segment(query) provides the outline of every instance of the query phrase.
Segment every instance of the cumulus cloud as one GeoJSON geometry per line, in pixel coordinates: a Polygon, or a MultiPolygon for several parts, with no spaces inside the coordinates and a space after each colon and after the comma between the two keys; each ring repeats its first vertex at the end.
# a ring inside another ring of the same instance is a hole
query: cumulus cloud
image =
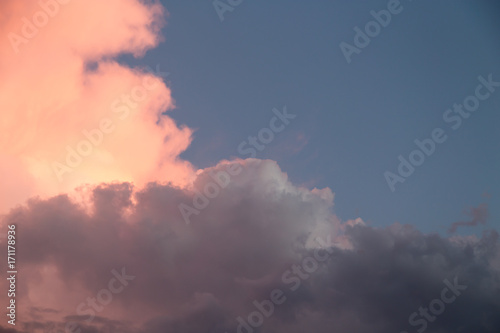
{"type": "Polygon", "coordinates": [[[177,157],[190,143],[192,131],[186,127],[180,127],[170,118],[162,113],[175,107],[170,90],[163,82],[160,73],[128,68],[113,60],[117,55],[125,53],[140,56],[160,42],[159,28],[163,25],[165,11],[159,4],[134,0],[86,1],[23,1],[7,0],[0,3],[0,35],[8,37],[0,39],[0,70],[3,79],[0,83],[0,107],[3,111],[0,126],[0,171],[9,177],[0,191],[1,212],[33,195],[48,196],[67,192],[84,183],[94,184],[116,180],[144,184],[150,181],[164,181],[180,185],[188,183],[193,173],[191,164],[177,157]]]}
{"type": "MultiPolygon", "coordinates": [[[[24,304],[19,331],[35,332],[38,326],[63,329],[68,320],[77,323],[83,332],[105,332],[111,327],[124,332],[237,332],[239,317],[245,318],[256,309],[253,302],[269,299],[271,290],[281,289],[286,299],[254,332],[385,332],[416,331],[408,322],[409,315],[439,296],[445,279],[453,281],[455,275],[468,289],[434,322],[430,323],[426,332],[496,332],[500,326],[497,314],[499,310],[500,250],[496,232],[485,234],[481,239],[456,237],[452,240],[435,235],[424,235],[410,226],[394,225],[385,229],[370,228],[360,220],[342,222],[332,213],[333,195],[328,189],[311,191],[293,186],[274,161],[250,160],[220,163],[212,171],[224,170],[228,163],[238,163],[243,169],[242,174],[231,181],[191,225],[184,224],[177,208],[179,203],[191,200],[196,192],[166,184],[151,183],[145,188],[136,190],[128,183],[101,185],[91,189],[91,210],[63,194],[46,200],[33,199],[4,218],[3,224],[17,223],[23,246],[19,248],[18,258],[23,264],[19,272],[19,304],[24,304]],[[123,269],[134,278],[126,288],[88,322],[90,306],[77,307],[106,287],[113,276],[110,271],[123,269]],[[328,246],[330,257],[305,278],[292,272],[291,267],[303,264],[305,258],[314,256],[314,251],[325,247],[314,238],[333,239],[328,246]]],[[[195,181],[198,185],[210,180],[201,172],[195,181]]]]}
{"type": "MultiPolygon", "coordinates": [[[[0,172],[6,176],[0,193],[1,233],[5,235],[8,224],[16,224],[18,272],[16,284],[17,326],[0,328],[0,332],[68,332],[97,332],[150,333],[163,332],[196,333],[241,332],[408,332],[423,328],[409,323],[409,316],[440,296],[444,281],[458,281],[468,287],[438,318],[426,324],[426,332],[499,332],[499,310],[500,253],[497,232],[488,232],[480,238],[425,235],[411,227],[396,224],[382,230],[366,226],[361,219],[342,221],[333,213],[334,196],[329,188],[310,190],[293,185],[275,161],[254,159],[227,161],[196,172],[191,164],[178,158],[190,143],[192,130],[177,124],[163,113],[175,107],[169,90],[158,73],[125,67],[114,60],[117,55],[128,52],[138,57],[159,43],[164,10],[155,2],[133,0],[43,1],[6,1],[0,1],[0,33],[8,38],[0,40],[0,106],[4,113],[0,125],[0,172]],[[212,181],[214,175],[230,166],[243,168],[187,226],[178,206],[190,202],[212,181]],[[258,305],[272,298],[281,300],[270,315],[261,314],[262,323],[254,327],[248,326],[258,305]],[[42,20],[41,11],[48,13],[45,25],[42,20]]],[[[7,280],[1,279],[0,290],[7,290],[7,280]]],[[[7,304],[7,296],[1,293],[0,304],[7,304]]],[[[1,238],[0,247],[5,248],[6,238],[1,238]]]]}

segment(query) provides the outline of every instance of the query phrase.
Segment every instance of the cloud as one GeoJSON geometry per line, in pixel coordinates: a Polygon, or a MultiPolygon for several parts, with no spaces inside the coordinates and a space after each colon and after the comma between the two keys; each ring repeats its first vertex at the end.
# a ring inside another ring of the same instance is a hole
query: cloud
{"type": "Polygon", "coordinates": [[[172,182],[177,185],[187,184],[194,173],[193,166],[177,157],[189,146],[192,131],[186,127],[180,127],[164,113],[174,107],[170,89],[162,82],[161,74],[126,67],[113,60],[117,56],[126,52],[140,57],[149,49],[156,46],[161,39],[159,28],[163,25],[165,12],[158,3],[133,0],[87,1],[1,1],[0,35],[8,37],[0,40],[0,70],[3,79],[0,83],[0,107],[3,111],[0,126],[0,172],[9,176],[0,193],[0,213],[34,195],[49,196],[68,192],[85,183],[95,184],[113,181],[125,181],[140,185],[152,181],[172,182]],[[12,42],[14,36],[19,36],[23,42],[12,42]]]}
{"type": "MultiPolygon", "coordinates": [[[[15,329],[0,326],[0,332],[31,332],[62,331],[73,322],[82,333],[118,331],[128,333],[184,332],[238,332],[239,318],[246,320],[256,311],[255,304],[269,298],[273,290],[282,290],[286,299],[254,332],[390,332],[411,331],[407,317],[440,295],[444,280],[458,278],[468,289],[438,319],[428,324],[427,332],[498,332],[500,254],[497,232],[487,232],[481,238],[428,236],[409,226],[395,224],[383,230],[366,226],[361,219],[342,221],[333,213],[334,196],[330,188],[310,190],[293,185],[275,161],[252,159],[219,162],[216,166],[196,171],[190,163],[178,157],[190,144],[192,130],[179,125],[163,113],[175,107],[170,90],[161,79],[163,73],[125,67],[113,59],[126,52],[138,57],[161,42],[159,32],[165,13],[159,3],[139,0],[24,1],[0,1],[0,33],[8,38],[0,40],[0,107],[4,111],[0,128],[0,171],[6,178],[0,193],[1,234],[6,234],[7,224],[16,224],[18,271],[16,285],[17,323],[15,329]],[[186,226],[178,208],[181,203],[192,203],[198,191],[213,180],[211,175],[237,163],[243,170],[186,226]],[[291,276],[294,270],[321,251],[331,254],[314,272],[291,276]],[[334,239],[329,246],[317,239],[334,239]]],[[[472,211],[473,221],[482,222],[483,210],[472,211]]],[[[7,290],[7,280],[2,279],[0,289],[7,290]]],[[[0,303],[6,304],[6,294],[1,294],[0,303]]],[[[6,238],[0,238],[0,246],[5,248],[6,238]]],[[[296,140],[307,143],[303,136],[296,140]]]]}
{"type": "Polygon", "coordinates": [[[471,217],[471,221],[464,221],[454,222],[449,229],[449,233],[455,233],[457,229],[461,226],[476,226],[482,224],[482,225],[486,224],[489,215],[488,210],[488,206],[485,202],[476,207],[472,207],[469,211],[464,212],[471,217]]]}
{"type": "MultiPolygon", "coordinates": [[[[69,321],[74,321],[89,331],[106,332],[106,326],[127,327],[128,332],[236,332],[238,316],[246,316],[255,310],[253,302],[268,299],[271,290],[282,289],[288,299],[263,323],[262,332],[302,332],[306,330],[318,332],[397,332],[414,329],[408,323],[408,316],[440,295],[444,278],[452,281],[455,276],[469,287],[435,322],[429,324],[428,332],[453,331],[496,332],[500,326],[497,314],[500,309],[498,294],[500,271],[500,250],[497,233],[491,231],[479,239],[457,237],[449,239],[434,235],[424,235],[412,227],[395,224],[385,229],[369,228],[361,220],[341,222],[333,213],[333,195],[328,189],[312,191],[294,186],[274,161],[250,159],[245,161],[221,162],[211,171],[225,170],[227,163],[239,163],[245,170],[228,184],[191,225],[184,224],[177,208],[180,202],[192,200],[196,192],[166,184],[152,183],[142,189],[134,189],[130,183],[103,184],[90,189],[90,210],[65,194],[45,200],[33,199],[4,218],[2,225],[16,223],[19,236],[18,260],[23,263],[19,271],[18,302],[23,305],[19,318],[23,321],[21,328],[27,331],[36,323],[61,328],[69,321]],[[293,265],[312,255],[319,246],[313,239],[329,235],[339,242],[330,259],[301,283],[296,291],[290,290],[293,283],[282,276],[293,265]],[[108,286],[112,269],[122,269],[136,278],[87,324],[88,313],[77,313],[76,307],[108,286]],[[41,313],[28,307],[52,310],[41,313]]],[[[195,180],[195,185],[212,180],[202,171],[195,180]]]]}

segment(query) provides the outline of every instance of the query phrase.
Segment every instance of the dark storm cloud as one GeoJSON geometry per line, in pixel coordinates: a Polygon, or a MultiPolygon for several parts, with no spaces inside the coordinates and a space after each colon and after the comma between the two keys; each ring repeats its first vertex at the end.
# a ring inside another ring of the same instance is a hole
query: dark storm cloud
{"type": "Polygon", "coordinates": [[[19,332],[36,332],[36,329],[62,331],[67,322],[76,322],[81,332],[177,332],[181,333],[280,332],[416,332],[424,326],[419,314],[420,324],[411,326],[408,317],[441,296],[442,290],[455,279],[467,288],[437,317],[426,323],[425,332],[498,332],[500,307],[499,287],[500,253],[497,233],[485,233],[482,238],[466,237],[443,238],[437,235],[426,235],[411,227],[396,224],[384,229],[370,228],[359,220],[341,223],[332,212],[333,196],[329,190],[308,190],[293,186],[274,161],[247,160],[237,162],[244,166],[244,172],[232,180],[188,226],[184,223],[178,209],[179,203],[192,201],[195,190],[212,180],[208,172],[225,170],[224,163],[200,173],[192,191],[153,183],[138,192],[128,183],[104,185],[93,188],[86,205],[64,196],[43,200],[35,199],[4,217],[2,225],[17,223],[19,248],[18,260],[23,263],[19,275],[19,307],[26,309],[19,318],[19,332]],[[88,298],[97,298],[100,292],[109,288],[111,282],[122,269],[133,278],[90,320],[88,298]],[[255,302],[266,305],[273,290],[282,291],[282,301],[256,328],[249,326],[249,317],[257,310],[255,302]],[[329,237],[337,244],[321,250],[326,259],[322,262],[317,261],[320,245],[329,237]],[[317,267],[307,272],[306,262],[311,266],[315,259],[317,267]]]}

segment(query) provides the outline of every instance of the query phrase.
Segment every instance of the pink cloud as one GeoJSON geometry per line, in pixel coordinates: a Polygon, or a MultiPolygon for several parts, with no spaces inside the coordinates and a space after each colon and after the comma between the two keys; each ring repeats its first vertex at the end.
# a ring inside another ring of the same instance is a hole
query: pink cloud
{"type": "Polygon", "coordinates": [[[1,1],[0,12],[5,13],[0,28],[0,34],[7,37],[0,40],[0,70],[3,79],[0,83],[0,107],[3,111],[0,126],[0,163],[3,174],[9,174],[9,180],[0,192],[1,212],[33,195],[45,196],[68,192],[81,184],[117,181],[128,181],[140,185],[150,181],[163,181],[181,185],[187,184],[194,171],[189,162],[179,160],[178,156],[190,144],[192,131],[186,127],[180,127],[170,118],[161,113],[175,107],[170,90],[158,76],[123,66],[113,61],[113,57],[124,52],[140,56],[160,42],[159,29],[164,22],[164,9],[155,2],[148,4],[136,0],[82,1],[22,1],[1,1]],[[94,144],[81,143],[90,139],[85,134],[94,133],[94,144]],[[96,63],[97,69],[87,70],[88,63],[96,63]],[[69,157],[79,148],[81,157],[69,157]],[[47,22],[41,25],[43,16],[46,12],[47,22]],[[51,3],[48,7],[40,4],[51,3]]]}
{"type": "MultiPolygon", "coordinates": [[[[500,251],[497,232],[485,233],[482,239],[449,239],[423,234],[409,226],[393,225],[385,229],[369,228],[360,218],[342,223],[333,212],[334,195],[329,188],[309,190],[292,184],[274,161],[254,159],[227,161],[196,172],[191,164],[178,158],[191,142],[192,129],[180,126],[163,113],[175,107],[170,90],[158,76],[118,64],[113,57],[126,52],[139,57],[159,43],[164,12],[159,3],[135,0],[26,1],[0,0],[0,34],[8,38],[0,39],[0,110],[0,171],[4,176],[0,194],[1,234],[5,235],[7,224],[15,224],[18,232],[17,259],[20,263],[17,283],[18,325],[13,330],[0,323],[0,332],[42,332],[64,330],[68,321],[77,323],[82,332],[237,332],[237,316],[246,316],[255,311],[254,300],[263,301],[274,288],[282,288],[288,300],[264,323],[266,332],[397,332],[406,324],[406,318],[436,286],[437,277],[451,277],[458,271],[471,287],[445,316],[433,324],[437,331],[466,329],[477,332],[486,325],[498,332],[500,251]],[[230,181],[190,225],[185,224],[178,208],[181,203],[193,202],[196,192],[213,180],[210,174],[236,164],[242,167],[242,173],[230,181]],[[128,286],[89,321],[89,299],[110,288],[115,271],[123,271],[135,277],[128,286]],[[300,264],[320,250],[332,253],[332,257],[307,278],[282,274],[295,265],[300,264]],[[314,240],[331,236],[337,245],[318,246],[314,240]],[[289,287],[298,281],[302,286],[294,293],[289,287]]],[[[288,156],[299,153],[309,140],[303,133],[293,134],[299,149],[286,148],[288,156]]],[[[7,279],[0,279],[0,290],[7,290],[7,279]]],[[[6,292],[0,293],[0,304],[7,304],[6,292]]],[[[6,249],[5,238],[0,238],[0,247],[6,249]]]]}
{"type": "Polygon", "coordinates": [[[472,226],[485,225],[487,221],[489,214],[488,210],[488,206],[485,202],[475,207],[473,207],[464,212],[472,218],[467,221],[461,221],[452,223],[452,224],[448,231],[451,233],[455,233],[459,227],[464,226],[472,226]]]}

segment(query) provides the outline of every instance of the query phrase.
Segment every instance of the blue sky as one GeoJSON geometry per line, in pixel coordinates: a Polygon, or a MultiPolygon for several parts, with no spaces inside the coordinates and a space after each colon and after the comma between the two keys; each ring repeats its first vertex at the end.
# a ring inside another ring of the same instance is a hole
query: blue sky
{"type": "Polygon", "coordinates": [[[414,224],[425,232],[443,232],[451,223],[465,219],[464,210],[484,202],[489,205],[491,223],[499,218],[498,178],[500,138],[498,108],[500,104],[500,92],[493,93],[456,131],[442,120],[445,111],[474,92],[480,75],[500,79],[500,48],[496,38],[500,26],[494,18],[500,7],[493,1],[477,3],[469,1],[402,1],[400,14],[392,15],[390,23],[358,54],[353,54],[349,65],[338,45],[342,42],[353,44],[354,26],[362,27],[373,19],[369,12],[387,9],[388,1],[318,1],[314,3],[281,1],[244,1],[231,12],[225,12],[222,22],[210,1],[161,1],[169,12],[168,22],[162,33],[166,41],[139,60],[124,56],[123,61],[134,66],[160,66],[161,70],[171,72],[167,79],[177,107],[170,115],[178,122],[196,130],[192,144],[182,156],[200,168],[215,165],[219,160],[243,157],[237,151],[238,144],[268,125],[272,108],[286,108],[298,117],[256,157],[276,160],[294,183],[310,187],[330,187],[335,193],[335,211],[343,219],[359,217],[377,227],[397,222],[414,224]],[[404,183],[397,183],[395,193],[391,191],[383,175],[385,171],[396,172],[399,154],[407,157],[416,147],[413,140],[429,138],[434,128],[442,128],[448,137],[404,183]]]}
{"type": "Polygon", "coordinates": [[[138,0],[1,0],[0,13],[0,97],[0,174],[4,175],[0,191],[0,246],[7,249],[8,279],[0,280],[0,302],[10,308],[0,332],[100,332],[147,333],[367,332],[500,332],[499,152],[500,62],[498,1],[369,0],[364,1],[138,0]]]}

